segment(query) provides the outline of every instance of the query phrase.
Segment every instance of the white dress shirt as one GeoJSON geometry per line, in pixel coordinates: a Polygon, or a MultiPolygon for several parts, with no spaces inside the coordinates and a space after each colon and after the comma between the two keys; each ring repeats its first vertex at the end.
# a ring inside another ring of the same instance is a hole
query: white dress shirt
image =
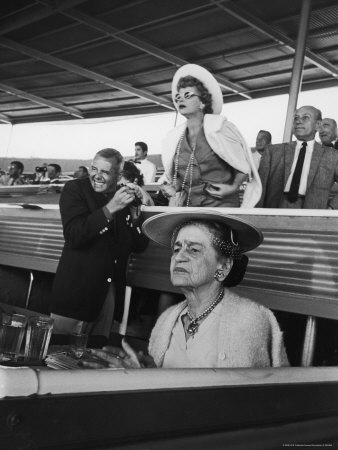
{"type": "Polygon", "coordinates": [[[156,165],[147,159],[143,159],[143,160],[138,161],[137,167],[143,175],[144,179],[144,183],[147,184],[155,182],[156,170],[156,165]]]}
{"type": "MultiPolygon", "coordinates": [[[[315,141],[313,140],[307,142],[305,157],[302,172],[299,189],[298,194],[304,196],[305,196],[307,187],[307,182],[312,156],[315,141]]],[[[298,158],[299,153],[302,146],[303,141],[297,141],[295,150],[294,157],[289,177],[285,186],[284,192],[289,192],[291,183],[298,158]]]]}

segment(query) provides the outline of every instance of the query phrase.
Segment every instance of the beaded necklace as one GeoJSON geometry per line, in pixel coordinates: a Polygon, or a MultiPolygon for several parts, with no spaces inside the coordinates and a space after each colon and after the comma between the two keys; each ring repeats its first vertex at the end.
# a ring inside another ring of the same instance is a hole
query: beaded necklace
{"type": "MultiPolygon", "coordinates": [[[[189,182],[188,195],[186,201],[186,205],[184,206],[189,206],[191,193],[193,174],[193,165],[195,156],[196,144],[193,147],[191,155],[189,161],[185,170],[183,181],[181,187],[181,189],[183,192],[187,182],[188,174],[189,176],[189,182]]],[[[180,138],[176,148],[174,166],[173,184],[174,184],[176,191],[177,189],[177,182],[178,170],[179,158],[182,142],[184,138],[185,134],[185,129],[180,138]]]]}
{"type": "Polygon", "coordinates": [[[222,299],[224,294],[224,289],[222,289],[215,300],[212,303],[208,308],[203,311],[200,315],[195,318],[193,318],[191,314],[188,308],[188,310],[187,314],[190,322],[187,329],[187,333],[193,337],[197,332],[199,328],[199,321],[211,313],[212,311],[222,299]]]}

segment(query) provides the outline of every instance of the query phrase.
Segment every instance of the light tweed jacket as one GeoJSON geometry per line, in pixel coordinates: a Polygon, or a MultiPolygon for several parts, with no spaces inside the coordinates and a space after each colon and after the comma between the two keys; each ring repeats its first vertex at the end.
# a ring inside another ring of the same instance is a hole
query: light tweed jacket
{"type": "MultiPolygon", "coordinates": [[[[217,352],[218,358],[213,367],[235,368],[243,367],[276,367],[289,365],[284,346],[282,333],[275,317],[271,311],[265,307],[246,298],[240,297],[226,289],[222,302],[222,314],[219,322],[218,345],[217,352]]],[[[188,303],[184,301],[166,310],[159,318],[151,334],[149,345],[149,354],[153,357],[157,367],[162,367],[164,357],[169,345],[173,328],[180,314],[188,303]]]]}
{"type": "MultiPolygon", "coordinates": [[[[338,209],[338,196],[336,193],[331,200],[329,194],[335,182],[338,182],[338,152],[334,148],[322,146],[315,141],[313,150],[307,182],[307,187],[303,207],[305,209],[325,209],[329,206],[334,209],[338,209]]],[[[256,207],[277,208],[281,207],[284,189],[291,171],[296,146],[296,142],[290,143],[276,144],[267,146],[260,161],[259,172],[261,179],[263,191],[261,198],[256,207]]]]}

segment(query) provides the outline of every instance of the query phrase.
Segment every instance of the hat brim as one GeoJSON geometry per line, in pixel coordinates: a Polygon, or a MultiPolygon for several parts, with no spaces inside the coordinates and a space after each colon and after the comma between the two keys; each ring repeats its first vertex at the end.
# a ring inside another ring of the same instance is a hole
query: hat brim
{"type": "Polygon", "coordinates": [[[217,212],[206,210],[199,211],[194,210],[188,211],[187,210],[180,212],[168,212],[155,215],[149,218],[143,223],[142,228],[145,235],[158,244],[170,247],[171,243],[172,234],[177,226],[189,220],[198,219],[209,220],[212,222],[218,222],[227,226],[236,231],[241,252],[243,253],[252,250],[260,245],[263,240],[263,235],[261,231],[244,220],[217,212]]]}
{"type": "Polygon", "coordinates": [[[194,64],[186,64],[179,68],[176,72],[173,78],[172,85],[172,96],[173,102],[176,106],[175,97],[178,92],[177,90],[177,86],[179,79],[187,76],[191,76],[201,81],[212,96],[212,108],[214,114],[219,114],[222,112],[223,102],[223,97],[221,89],[218,82],[210,72],[206,69],[201,66],[194,64]]]}

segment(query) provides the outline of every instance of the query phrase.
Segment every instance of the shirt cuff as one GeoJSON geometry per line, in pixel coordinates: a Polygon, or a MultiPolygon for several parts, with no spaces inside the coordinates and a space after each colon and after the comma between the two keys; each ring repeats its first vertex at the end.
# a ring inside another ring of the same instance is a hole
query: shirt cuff
{"type": "Polygon", "coordinates": [[[112,219],[112,215],[106,206],[103,206],[103,212],[108,222],[110,222],[112,219]]]}

